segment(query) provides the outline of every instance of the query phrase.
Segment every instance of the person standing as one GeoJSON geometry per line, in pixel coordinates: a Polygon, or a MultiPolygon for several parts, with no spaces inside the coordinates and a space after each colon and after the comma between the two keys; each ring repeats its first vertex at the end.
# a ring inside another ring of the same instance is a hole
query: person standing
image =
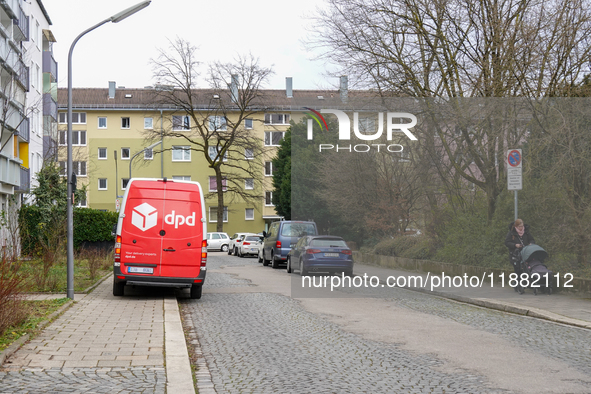
{"type": "MultiPolygon", "coordinates": [[[[514,253],[518,250],[521,251],[523,247],[535,243],[535,241],[529,230],[529,225],[525,224],[522,219],[518,219],[509,224],[509,231],[505,240],[505,244],[509,250],[509,255],[510,261],[514,268],[514,272],[520,277],[521,273],[523,272],[521,266],[521,259],[514,253]]],[[[523,288],[519,284],[514,288],[516,292],[523,294],[524,292],[523,288]]]]}

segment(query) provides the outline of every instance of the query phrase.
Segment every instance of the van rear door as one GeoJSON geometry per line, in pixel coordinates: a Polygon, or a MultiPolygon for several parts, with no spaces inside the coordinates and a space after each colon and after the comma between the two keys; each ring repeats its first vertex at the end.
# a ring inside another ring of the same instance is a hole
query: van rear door
{"type": "Polygon", "coordinates": [[[165,213],[162,224],[162,233],[161,276],[181,278],[195,278],[199,275],[201,264],[202,242],[206,237],[202,220],[204,211],[202,193],[197,183],[172,182],[165,182],[165,194],[163,212],[165,213]]]}
{"type": "Polygon", "coordinates": [[[164,196],[165,191],[162,182],[136,180],[130,183],[126,202],[121,233],[122,244],[121,265],[122,273],[129,274],[161,276],[160,264],[162,251],[162,238],[159,233],[162,228],[164,207],[164,196]]]}

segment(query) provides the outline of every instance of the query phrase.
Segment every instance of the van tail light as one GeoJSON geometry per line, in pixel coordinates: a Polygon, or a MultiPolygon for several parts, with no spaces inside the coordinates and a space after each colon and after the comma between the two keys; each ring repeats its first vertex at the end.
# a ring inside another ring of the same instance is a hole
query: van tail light
{"type": "Polygon", "coordinates": [[[114,250],[114,261],[116,262],[120,262],[121,260],[121,246],[122,240],[121,236],[117,235],[114,250]]]}
{"type": "Polygon", "coordinates": [[[282,246],[281,241],[276,241],[276,248],[281,248],[282,246]]]}
{"type": "Polygon", "coordinates": [[[244,242],[243,245],[244,246],[250,245],[250,242],[244,242]]]}
{"type": "Polygon", "coordinates": [[[201,261],[201,265],[204,266],[206,265],[207,257],[207,241],[205,238],[202,242],[202,248],[201,261]]]}
{"type": "Polygon", "coordinates": [[[306,252],[308,254],[312,254],[321,253],[321,250],[315,249],[307,249],[306,252]]]}
{"type": "Polygon", "coordinates": [[[352,251],[347,249],[348,250],[342,250],[341,253],[347,255],[352,255],[352,251]]]}

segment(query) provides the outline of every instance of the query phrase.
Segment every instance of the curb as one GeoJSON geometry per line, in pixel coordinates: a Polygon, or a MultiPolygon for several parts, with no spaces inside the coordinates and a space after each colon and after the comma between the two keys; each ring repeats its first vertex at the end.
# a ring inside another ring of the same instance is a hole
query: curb
{"type": "MultiPolygon", "coordinates": [[[[26,342],[30,339],[30,334],[25,334],[19,338],[5,349],[0,352],[0,368],[7,358],[9,358],[13,354],[26,342]]],[[[36,330],[42,330],[48,325],[57,317],[67,310],[75,301],[71,300],[66,303],[67,304],[62,305],[59,309],[51,314],[44,320],[37,325],[36,330]]]]}
{"type": "MultiPolygon", "coordinates": [[[[585,329],[591,329],[591,322],[584,321],[566,317],[546,311],[535,308],[527,308],[522,306],[485,299],[478,299],[444,292],[427,290],[422,288],[404,286],[406,287],[398,287],[408,290],[414,291],[460,302],[490,309],[493,309],[509,313],[541,319],[553,322],[577,327],[585,329]]],[[[381,285],[387,283],[384,281],[380,280],[381,285]]]]}

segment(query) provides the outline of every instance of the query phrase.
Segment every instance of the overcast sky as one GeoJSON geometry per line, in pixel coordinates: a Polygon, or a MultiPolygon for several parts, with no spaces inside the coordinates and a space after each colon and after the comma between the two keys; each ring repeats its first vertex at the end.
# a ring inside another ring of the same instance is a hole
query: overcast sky
{"type": "MultiPolygon", "coordinates": [[[[73,55],[73,87],[107,87],[109,81],[115,81],[117,85],[132,88],[140,88],[154,84],[149,59],[157,57],[157,48],[167,48],[170,40],[180,37],[186,39],[199,48],[198,53],[203,62],[218,60],[230,61],[238,54],[252,54],[260,59],[261,65],[274,68],[275,73],[266,87],[273,89],[285,89],[285,77],[293,77],[293,89],[314,89],[338,86],[337,78],[326,77],[326,66],[323,62],[312,60],[313,54],[307,52],[301,41],[307,34],[305,27],[311,22],[305,17],[314,13],[318,0],[305,0],[289,3],[267,0],[238,1],[234,0],[203,1],[185,0],[153,0],[150,6],[119,23],[108,23],[85,35],[76,45],[73,55]]],[[[67,87],[67,55],[72,42],[81,32],[103,20],[141,1],[139,0],[42,0],[52,22],[51,29],[57,41],[54,45],[54,55],[59,67],[58,87],[67,87]]]]}

